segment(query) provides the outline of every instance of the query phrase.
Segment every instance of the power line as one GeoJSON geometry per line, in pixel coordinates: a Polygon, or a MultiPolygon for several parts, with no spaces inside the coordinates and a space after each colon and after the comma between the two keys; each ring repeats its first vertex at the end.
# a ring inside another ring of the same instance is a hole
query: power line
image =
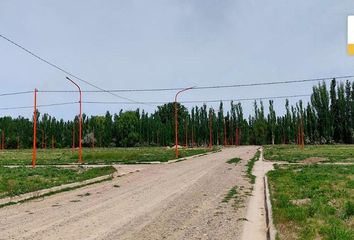
{"type": "Polygon", "coordinates": [[[95,88],[100,90],[100,91],[108,93],[114,96],[128,101],[133,102],[140,104],[142,104],[141,103],[126,97],[121,96],[109,91],[97,86],[98,85],[93,84],[88,81],[81,78],[75,75],[64,69],[53,63],[43,58],[29,50],[17,43],[1,34],[0,33],[0,37],[4,39],[14,45],[26,52],[34,57],[47,64],[64,73],[88,85],[95,88]]]}
{"type": "MultiPolygon", "coordinates": [[[[228,88],[249,87],[259,86],[274,85],[309,82],[315,82],[336,79],[354,78],[354,75],[348,75],[346,76],[339,76],[331,77],[317,78],[303,79],[283,81],[279,81],[263,82],[257,83],[237,84],[225,85],[203,86],[197,86],[193,87],[193,90],[216,89],[228,88]]],[[[178,87],[176,88],[157,88],[135,89],[112,89],[106,91],[113,92],[153,92],[172,91],[176,91],[185,89],[185,87],[178,87]]],[[[39,92],[56,93],[63,93],[78,92],[75,90],[39,90],[39,92]]],[[[84,90],[81,92],[99,93],[104,91],[94,90],[84,90]]]]}
{"type": "MultiPolygon", "coordinates": [[[[48,107],[57,106],[70,105],[79,103],[77,102],[64,102],[62,103],[57,103],[47,104],[37,105],[37,108],[42,107],[48,107]]],[[[35,106],[19,106],[15,107],[8,107],[0,108],[0,110],[8,110],[25,109],[31,109],[35,106]]]]}
{"type": "MultiPolygon", "coordinates": [[[[224,102],[228,102],[235,101],[233,102],[250,101],[258,100],[277,99],[291,98],[304,97],[308,97],[312,95],[308,94],[301,94],[303,95],[298,95],[278,96],[263,97],[253,98],[249,98],[229,99],[224,99],[204,100],[199,100],[183,101],[179,101],[179,103],[214,103],[222,101],[224,102]]],[[[88,104],[108,104],[106,105],[113,104],[133,104],[130,102],[125,102],[105,101],[83,101],[83,103],[88,104]]],[[[144,102],[149,104],[156,105],[169,103],[171,102],[165,101],[151,101],[147,102],[144,102]]]]}
{"type": "MultiPolygon", "coordinates": [[[[203,100],[180,101],[179,103],[210,103],[221,102],[221,101],[225,102],[229,102],[233,101],[235,102],[250,101],[258,100],[277,99],[293,98],[302,97],[308,97],[312,95],[308,94],[303,94],[302,95],[298,95],[276,96],[261,97],[255,98],[247,98],[229,99],[225,99],[203,100]]],[[[102,104],[106,105],[113,104],[134,104],[131,102],[125,102],[103,101],[82,101],[82,103],[89,104],[102,104]]],[[[57,103],[47,104],[37,105],[38,109],[40,107],[48,107],[57,106],[70,105],[80,103],[77,101],[73,102],[67,102],[57,103]]],[[[5,110],[26,109],[31,109],[34,107],[32,106],[18,106],[16,107],[8,107],[0,108],[0,110],[5,110]]],[[[150,102],[145,102],[143,103],[150,104],[155,104],[155,105],[171,103],[167,101],[148,101],[150,102]]]]}
{"type": "Polygon", "coordinates": [[[0,97],[7,96],[19,95],[33,93],[33,91],[23,91],[21,92],[16,92],[6,93],[0,94],[0,97]]]}

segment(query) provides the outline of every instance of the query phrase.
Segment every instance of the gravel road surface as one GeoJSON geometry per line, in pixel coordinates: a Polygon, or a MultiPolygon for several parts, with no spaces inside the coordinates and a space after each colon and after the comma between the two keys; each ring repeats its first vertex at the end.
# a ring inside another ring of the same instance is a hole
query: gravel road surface
{"type": "Polygon", "coordinates": [[[93,185],[16,205],[0,208],[0,239],[41,239],[45,240],[70,239],[105,239],[109,240],[126,239],[215,239],[240,239],[246,212],[246,207],[249,199],[251,185],[245,175],[245,165],[258,149],[255,145],[235,148],[225,148],[220,152],[194,158],[189,160],[168,164],[162,164],[138,166],[139,171],[122,177],[116,177],[111,181],[93,185]],[[227,202],[222,201],[232,187],[236,187],[236,197],[231,199],[227,202]],[[243,160],[237,164],[227,164],[226,161],[235,157],[239,157],[243,160]]]}

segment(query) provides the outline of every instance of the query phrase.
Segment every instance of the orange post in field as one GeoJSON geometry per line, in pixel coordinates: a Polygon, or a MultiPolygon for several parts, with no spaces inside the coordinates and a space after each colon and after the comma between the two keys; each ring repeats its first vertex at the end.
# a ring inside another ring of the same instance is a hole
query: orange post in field
{"type": "Polygon", "coordinates": [[[83,163],[82,156],[82,94],[81,89],[78,84],[77,84],[72,80],[68,77],[66,77],[66,79],[73,83],[78,89],[79,91],[79,103],[80,107],[79,122],[79,160],[78,158],[79,163],[83,163]]]}
{"type": "Polygon", "coordinates": [[[210,109],[209,114],[209,148],[212,149],[212,112],[210,109]]]}
{"type": "Polygon", "coordinates": [[[301,148],[304,149],[304,128],[303,119],[301,119],[301,148]]]}
{"type": "Polygon", "coordinates": [[[35,89],[34,92],[34,108],[33,123],[34,121],[33,128],[33,142],[32,159],[32,168],[34,168],[36,164],[36,141],[37,119],[37,112],[36,108],[37,98],[37,89],[35,89]]]}
{"type": "Polygon", "coordinates": [[[190,88],[186,88],[181,90],[176,93],[175,98],[174,106],[175,110],[175,158],[178,158],[178,116],[177,99],[178,95],[182,92],[192,89],[194,87],[188,87],[190,88]]]}

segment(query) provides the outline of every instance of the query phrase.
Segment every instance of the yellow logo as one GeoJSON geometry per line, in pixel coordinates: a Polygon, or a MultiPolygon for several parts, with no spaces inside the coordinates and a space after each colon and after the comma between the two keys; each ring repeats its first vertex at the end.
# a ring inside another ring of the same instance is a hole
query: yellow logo
{"type": "Polygon", "coordinates": [[[350,16],[348,16],[347,29],[347,51],[349,55],[354,55],[354,15],[350,16]]]}

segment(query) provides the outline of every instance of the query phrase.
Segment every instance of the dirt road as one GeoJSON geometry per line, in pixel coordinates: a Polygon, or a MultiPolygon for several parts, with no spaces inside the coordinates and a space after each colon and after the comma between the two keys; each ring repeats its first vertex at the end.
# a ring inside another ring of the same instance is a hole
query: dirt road
{"type": "Polygon", "coordinates": [[[0,239],[44,239],[48,240],[57,239],[147,239],[240,239],[251,185],[244,176],[245,164],[256,153],[257,147],[248,146],[236,148],[226,148],[220,152],[176,163],[156,165],[146,165],[138,172],[102,183],[55,195],[39,200],[32,201],[0,209],[0,239]],[[228,203],[222,202],[226,194],[235,185],[237,190],[237,198],[231,199],[228,203]],[[234,157],[239,157],[243,160],[236,165],[227,164],[226,161],[234,157]]]}

